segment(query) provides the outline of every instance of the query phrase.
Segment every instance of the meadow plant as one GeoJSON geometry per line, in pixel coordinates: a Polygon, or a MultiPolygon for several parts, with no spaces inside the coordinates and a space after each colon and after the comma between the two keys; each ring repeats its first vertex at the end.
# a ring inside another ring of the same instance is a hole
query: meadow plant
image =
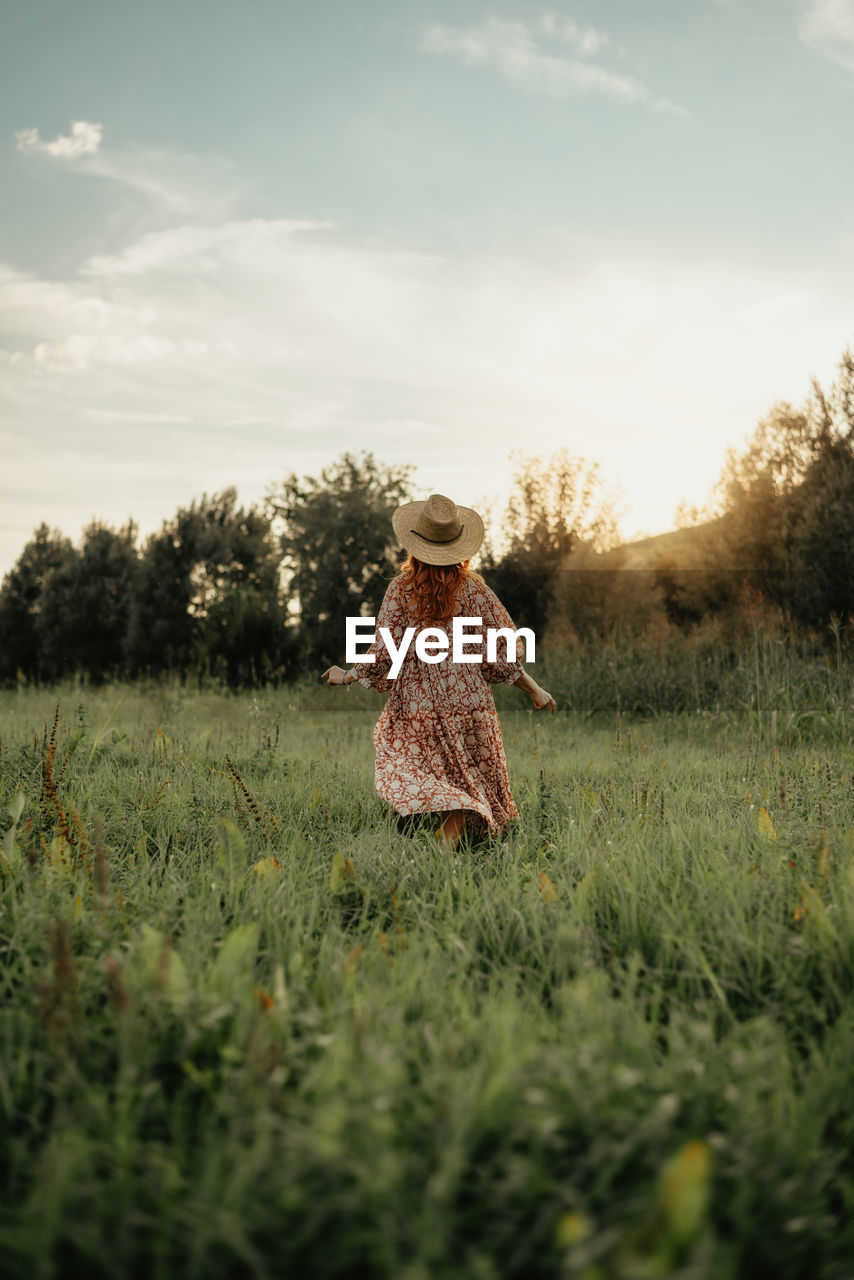
{"type": "Polygon", "coordinates": [[[404,837],[373,791],[371,732],[381,701],[358,686],[343,697],[308,683],[255,696],[157,683],[90,689],[81,684],[0,693],[0,977],[0,1254],[8,1277],[330,1277],[585,1277],[843,1277],[854,1254],[854,1096],[850,1060],[854,1031],[854,758],[849,667],[765,629],[735,659],[708,635],[665,638],[660,651],[573,646],[541,669],[560,710],[546,721],[498,689],[510,778],[522,819],[500,839],[447,853],[425,829],[404,837]]]}

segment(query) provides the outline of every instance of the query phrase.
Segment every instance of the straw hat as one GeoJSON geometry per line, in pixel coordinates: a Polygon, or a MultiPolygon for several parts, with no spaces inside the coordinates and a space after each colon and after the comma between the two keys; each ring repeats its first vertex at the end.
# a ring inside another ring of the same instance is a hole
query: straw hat
{"type": "Polygon", "coordinates": [[[457,505],[449,498],[440,494],[433,494],[425,501],[408,502],[399,507],[392,516],[393,531],[404,548],[423,563],[443,566],[459,563],[470,558],[479,548],[483,540],[484,528],[482,519],[474,509],[457,505]]]}

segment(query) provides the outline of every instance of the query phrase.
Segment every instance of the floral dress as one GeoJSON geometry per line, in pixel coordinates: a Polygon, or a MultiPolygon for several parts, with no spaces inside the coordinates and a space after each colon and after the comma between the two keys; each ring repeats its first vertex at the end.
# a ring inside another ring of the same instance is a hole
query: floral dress
{"type": "Polygon", "coordinates": [[[429,664],[417,658],[414,636],[395,680],[388,677],[392,660],[378,629],[387,627],[398,649],[407,626],[419,626],[411,614],[401,576],[393,578],[387,589],[376,620],[376,637],[368,651],[376,661],[356,663],[352,669],[362,685],[390,693],[374,730],[376,792],[400,815],[463,809],[469,826],[495,833],[518,814],[510,789],[499,720],[490,685],[516,682],[524,672],[520,661],[500,660],[510,657],[503,636],[497,643],[497,662],[486,662],[486,628],[514,627],[511,617],[490,588],[472,574],[463,579],[455,605],[455,615],[482,619],[481,627],[468,630],[466,653],[483,653],[483,662],[455,663],[452,659],[448,626],[449,652],[441,662],[429,664]],[[472,643],[480,633],[482,649],[472,643]]]}

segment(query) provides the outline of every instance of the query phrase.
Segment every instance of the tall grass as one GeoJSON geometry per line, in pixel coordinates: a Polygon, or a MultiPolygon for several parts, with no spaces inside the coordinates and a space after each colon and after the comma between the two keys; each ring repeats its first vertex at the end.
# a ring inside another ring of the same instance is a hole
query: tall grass
{"type": "MultiPolygon", "coordinates": [[[[658,720],[607,700],[630,684],[606,653],[587,671],[576,653],[544,675],[563,705],[556,717],[533,716],[513,690],[499,690],[510,775],[522,822],[501,841],[444,854],[428,834],[402,838],[372,791],[371,729],[380,705],[366,691],[311,688],[227,695],[164,685],[1,694],[2,974],[0,1256],[9,1277],[409,1277],[847,1276],[854,1251],[854,1005],[854,754],[848,734],[850,672],[794,658],[759,639],[752,664],[733,676],[742,703],[686,702],[658,720]]],[[[665,660],[649,657],[649,689],[664,688],[665,660]]]]}
{"type": "Polygon", "coordinates": [[[585,718],[609,716],[619,712],[642,717],[699,713],[734,718],[768,740],[846,740],[854,728],[850,713],[854,700],[854,667],[843,651],[841,625],[836,619],[825,635],[789,631],[778,625],[758,623],[745,638],[735,642],[725,637],[720,622],[710,618],[688,634],[670,626],[658,638],[612,639],[601,643],[585,642],[554,651],[546,648],[536,676],[569,708],[585,718]]]}

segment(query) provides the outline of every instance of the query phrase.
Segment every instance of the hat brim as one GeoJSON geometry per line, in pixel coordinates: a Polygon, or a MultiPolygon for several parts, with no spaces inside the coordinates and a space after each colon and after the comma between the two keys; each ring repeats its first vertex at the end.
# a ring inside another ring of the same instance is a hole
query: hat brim
{"type": "Polygon", "coordinates": [[[456,564],[471,558],[482,545],[484,534],[483,520],[477,512],[467,507],[457,506],[462,525],[461,533],[451,543],[436,543],[425,539],[412,530],[412,526],[424,505],[423,501],[405,503],[392,514],[392,523],[395,535],[404,549],[424,563],[440,566],[456,564]]]}

